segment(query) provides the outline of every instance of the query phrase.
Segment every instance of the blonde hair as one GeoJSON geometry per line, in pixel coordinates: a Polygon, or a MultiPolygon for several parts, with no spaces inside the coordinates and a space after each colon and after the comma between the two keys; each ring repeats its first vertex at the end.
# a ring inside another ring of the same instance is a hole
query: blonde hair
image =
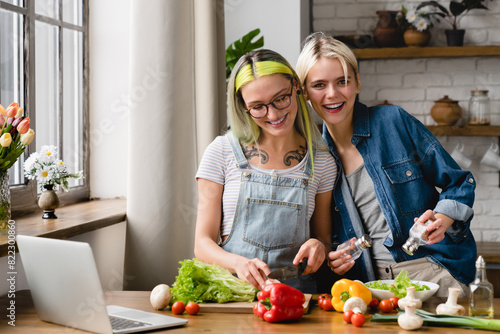
{"type": "MultiPolygon", "coordinates": [[[[279,54],[271,50],[265,49],[262,49],[250,52],[240,58],[234,68],[229,79],[227,89],[227,101],[230,125],[230,129],[239,141],[246,144],[255,143],[257,146],[261,133],[261,129],[247,112],[240,90],[244,85],[266,75],[280,74],[293,81],[300,87],[300,80],[290,64],[279,54]]],[[[313,161],[313,151],[321,140],[321,135],[313,120],[307,104],[302,94],[297,94],[297,104],[298,110],[294,125],[299,134],[305,138],[307,143],[312,161],[313,161]]]]}
{"type": "Polygon", "coordinates": [[[303,47],[298,59],[296,69],[301,82],[304,88],[306,87],[306,82],[307,76],[311,68],[315,65],[317,61],[323,58],[339,60],[344,72],[345,77],[347,77],[348,69],[348,65],[352,68],[357,85],[359,83],[357,78],[358,76],[359,70],[356,57],[350,48],[343,43],[330,36],[327,35],[322,32],[315,32],[310,35],[304,40],[303,47]]]}

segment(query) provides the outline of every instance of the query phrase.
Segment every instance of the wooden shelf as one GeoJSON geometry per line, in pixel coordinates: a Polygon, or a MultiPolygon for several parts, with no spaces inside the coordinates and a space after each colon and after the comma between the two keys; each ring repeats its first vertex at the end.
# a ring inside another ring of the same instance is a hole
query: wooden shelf
{"type": "Polygon", "coordinates": [[[494,45],[492,46],[473,46],[451,47],[411,47],[389,48],[377,48],[355,49],[352,50],[358,59],[386,59],[409,58],[430,58],[453,57],[464,57],[487,56],[500,56],[500,45],[494,45]]]}
{"type": "Polygon", "coordinates": [[[464,127],[452,126],[426,126],[435,136],[496,136],[500,137],[500,126],[468,126],[464,127]]]}

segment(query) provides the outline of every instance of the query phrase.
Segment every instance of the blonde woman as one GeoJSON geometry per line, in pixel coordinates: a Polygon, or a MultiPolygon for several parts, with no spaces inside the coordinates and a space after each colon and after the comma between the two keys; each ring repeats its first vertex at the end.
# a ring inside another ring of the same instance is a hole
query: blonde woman
{"type": "Polygon", "coordinates": [[[401,108],[393,105],[368,107],[356,100],[362,86],[356,59],[351,50],[343,43],[321,33],[315,33],[307,38],[298,60],[297,71],[305,90],[305,95],[315,110],[324,120],[323,136],[336,162],[339,171],[333,194],[333,239],[340,242],[367,233],[372,237],[373,245],[356,264],[341,258],[342,252],[330,252],[328,263],[335,273],[349,275],[365,281],[377,279],[393,279],[403,269],[408,270],[411,279],[429,281],[441,284],[437,295],[447,296],[449,287],[460,288],[466,296],[468,292],[467,286],[474,278],[474,263],[476,256],[476,246],[470,228],[473,211],[475,180],[470,172],[462,170],[424,125],[401,108]],[[414,251],[413,256],[406,253],[402,246],[408,238],[410,229],[415,222],[424,223],[430,218],[433,222],[426,228],[430,235],[427,243],[414,251]]]}
{"type": "Polygon", "coordinates": [[[262,288],[271,270],[299,263],[307,264],[301,277],[297,279],[290,278],[282,281],[305,292],[313,293],[317,290],[314,274],[324,262],[330,241],[330,204],[336,168],[316,126],[313,122],[302,94],[297,75],[287,61],[279,54],[270,50],[257,50],[242,57],[235,66],[228,83],[227,93],[231,131],[225,135],[217,137],[206,150],[197,174],[199,194],[198,214],[195,237],[195,256],[203,261],[221,265],[258,288],[262,288]]]}

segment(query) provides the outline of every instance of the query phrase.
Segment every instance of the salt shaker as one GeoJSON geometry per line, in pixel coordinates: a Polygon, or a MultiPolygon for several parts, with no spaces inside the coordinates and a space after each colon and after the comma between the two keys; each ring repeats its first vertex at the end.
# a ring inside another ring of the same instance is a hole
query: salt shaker
{"type": "Polygon", "coordinates": [[[409,232],[409,237],[405,243],[402,247],[407,254],[412,256],[421,245],[425,245],[431,232],[427,231],[426,228],[434,221],[428,220],[423,224],[419,222],[420,221],[415,222],[409,232]]]}
{"type": "Polygon", "coordinates": [[[488,95],[488,90],[471,90],[471,96],[469,102],[469,125],[490,125],[490,101],[488,95]]]}
{"type": "Polygon", "coordinates": [[[360,239],[353,238],[339,245],[336,250],[346,250],[344,256],[349,255],[351,256],[351,261],[353,261],[360,257],[362,251],[372,245],[372,239],[366,234],[359,238],[360,239]]]}

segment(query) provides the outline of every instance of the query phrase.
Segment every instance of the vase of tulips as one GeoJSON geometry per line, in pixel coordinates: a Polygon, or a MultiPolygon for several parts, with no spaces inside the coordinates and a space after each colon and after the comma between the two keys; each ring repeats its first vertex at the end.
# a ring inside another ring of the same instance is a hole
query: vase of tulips
{"type": "Polygon", "coordinates": [[[11,221],[11,202],[10,193],[9,170],[15,163],[19,157],[25,150],[32,141],[36,132],[29,128],[30,124],[30,119],[23,116],[24,111],[16,101],[5,108],[0,104],[0,127],[1,131],[0,142],[0,234],[7,234],[9,227],[9,221],[11,221]]]}

